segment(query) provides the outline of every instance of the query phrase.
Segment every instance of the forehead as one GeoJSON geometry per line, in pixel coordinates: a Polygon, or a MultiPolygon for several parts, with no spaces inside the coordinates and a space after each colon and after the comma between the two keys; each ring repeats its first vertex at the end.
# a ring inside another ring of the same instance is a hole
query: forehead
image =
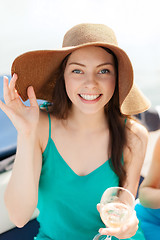
{"type": "Polygon", "coordinates": [[[68,62],[75,61],[94,61],[92,60],[99,61],[104,61],[114,63],[114,59],[113,55],[107,52],[104,48],[97,46],[88,46],[76,50],[71,53],[68,59],[68,62]]]}

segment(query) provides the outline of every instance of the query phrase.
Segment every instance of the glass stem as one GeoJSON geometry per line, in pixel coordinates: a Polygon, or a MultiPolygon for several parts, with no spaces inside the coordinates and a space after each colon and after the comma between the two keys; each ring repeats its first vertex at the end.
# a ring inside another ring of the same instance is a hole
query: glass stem
{"type": "Polygon", "coordinates": [[[104,239],[107,240],[111,240],[111,236],[107,235],[108,236],[104,239]]]}

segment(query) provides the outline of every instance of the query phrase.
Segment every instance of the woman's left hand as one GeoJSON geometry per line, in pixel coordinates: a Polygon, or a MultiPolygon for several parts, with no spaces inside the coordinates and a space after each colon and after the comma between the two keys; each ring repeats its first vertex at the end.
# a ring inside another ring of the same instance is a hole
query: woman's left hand
{"type": "MultiPolygon", "coordinates": [[[[129,238],[135,235],[138,229],[138,223],[139,223],[138,219],[136,215],[136,214],[135,210],[132,215],[126,224],[125,224],[118,228],[103,228],[99,229],[99,233],[102,235],[107,235],[114,236],[119,239],[124,239],[129,238]]],[[[97,206],[98,211],[99,210],[99,206],[97,206]]]]}

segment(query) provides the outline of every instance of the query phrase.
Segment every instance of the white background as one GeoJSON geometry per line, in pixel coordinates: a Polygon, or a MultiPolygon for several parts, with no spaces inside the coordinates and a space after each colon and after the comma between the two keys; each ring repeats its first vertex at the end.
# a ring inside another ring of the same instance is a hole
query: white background
{"type": "Polygon", "coordinates": [[[128,54],[132,62],[135,73],[135,81],[144,92],[150,99],[153,105],[160,105],[160,27],[159,0],[78,0],[0,0],[0,75],[9,74],[12,62],[16,56],[27,51],[39,49],[52,49],[61,47],[64,34],[71,27],[82,22],[103,23],[111,27],[115,31],[120,47],[124,49],[128,54]]]}

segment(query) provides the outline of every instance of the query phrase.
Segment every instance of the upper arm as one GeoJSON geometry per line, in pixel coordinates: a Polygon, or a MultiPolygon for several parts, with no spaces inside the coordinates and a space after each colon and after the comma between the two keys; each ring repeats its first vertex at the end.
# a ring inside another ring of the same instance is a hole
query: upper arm
{"type": "Polygon", "coordinates": [[[35,147],[34,162],[34,170],[35,182],[37,190],[37,202],[38,200],[38,189],[40,176],[42,165],[42,153],[40,144],[39,139],[37,139],[35,147]]]}
{"type": "Polygon", "coordinates": [[[46,112],[40,111],[40,115],[38,129],[38,134],[37,132],[38,137],[36,142],[35,153],[34,165],[35,173],[35,181],[37,188],[38,189],[40,174],[41,174],[42,162],[42,154],[46,146],[48,141],[49,129],[48,124],[49,126],[48,119],[48,114],[46,112]]]}
{"type": "Polygon", "coordinates": [[[127,126],[127,145],[124,151],[124,160],[126,172],[127,176],[125,184],[125,187],[129,190],[136,196],[142,166],[144,161],[146,151],[148,140],[148,132],[146,128],[133,120],[131,120],[127,126]]]}
{"type": "Polygon", "coordinates": [[[149,171],[143,182],[141,186],[141,188],[145,187],[149,187],[158,188],[160,187],[160,137],[159,137],[155,145],[152,158],[151,167],[150,165],[149,171]]]}

